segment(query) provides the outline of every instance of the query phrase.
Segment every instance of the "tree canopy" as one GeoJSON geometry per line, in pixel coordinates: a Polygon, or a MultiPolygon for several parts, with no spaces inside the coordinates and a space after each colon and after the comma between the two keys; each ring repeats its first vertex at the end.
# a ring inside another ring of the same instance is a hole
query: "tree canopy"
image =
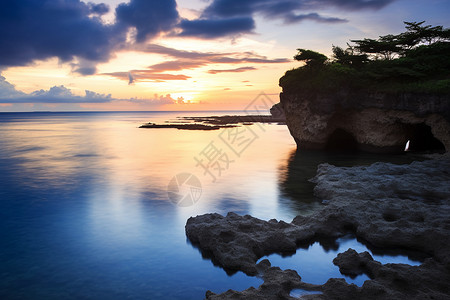
{"type": "Polygon", "coordinates": [[[307,66],[312,66],[312,67],[316,66],[323,65],[327,59],[328,58],[324,55],[320,53],[311,50],[303,49],[297,49],[298,53],[294,57],[294,59],[299,61],[303,61],[305,62],[307,66]]]}
{"type": "Polygon", "coordinates": [[[382,36],[376,39],[350,40],[356,45],[352,47],[359,53],[367,55],[375,59],[380,59],[390,60],[404,56],[411,50],[423,45],[430,45],[437,42],[446,42],[450,41],[450,29],[445,29],[441,26],[422,25],[426,22],[424,21],[420,22],[404,22],[407,31],[396,35],[390,34],[382,36]]]}
{"type": "Polygon", "coordinates": [[[406,91],[439,92],[450,93],[450,29],[439,26],[427,25],[423,22],[404,22],[406,31],[399,34],[391,34],[380,36],[376,39],[372,38],[367,38],[349,41],[346,48],[332,45],[332,56],[329,60],[325,55],[311,50],[298,48],[294,59],[306,63],[303,67],[289,71],[280,80],[280,86],[303,89],[322,89],[337,90],[343,87],[383,89],[390,91],[406,91]]]}

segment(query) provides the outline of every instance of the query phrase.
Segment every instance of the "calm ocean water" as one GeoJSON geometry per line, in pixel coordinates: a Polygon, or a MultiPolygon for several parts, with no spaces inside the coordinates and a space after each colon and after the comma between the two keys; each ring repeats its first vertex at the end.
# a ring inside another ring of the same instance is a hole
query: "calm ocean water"
{"type": "MultiPolygon", "coordinates": [[[[0,299],[203,299],[206,290],[223,292],[229,289],[241,290],[261,284],[262,280],[239,273],[229,276],[220,268],[215,266],[186,240],[184,226],[188,217],[211,212],[249,214],[264,219],[276,218],[290,221],[298,214],[307,214],[321,206],[312,195],[313,185],[306,180],[313,177],[318,163],[328,161],[341,165],[365,164],[378,160],[408,161],[407,157],[381,157],[366,155],[337,157],[321,153],[307,152],[295,153],[296,146],[285,125],[251,125],[245,147],[232,151],[222,131],[184,131],[173,129],[138,129],[139,125],[146,122],[161,122],[181,116],[224,115],[224,112],[181,112],[84,113],[0,113],[0,261],[0,299]],[[168,200],[167,187],[173,176],[185,172],[194,174],[201,181],[202,193],[197,203],[189,207],[179,207],[168,200]],[[227,157],[222,162],[221,170],[212,170],[215,179],[201,168],[196,162],[213,146],[227,157]]],[[[312,274],[311,281],[323,281],[336,274],[336,268],[330,273],[312,274]]]]}

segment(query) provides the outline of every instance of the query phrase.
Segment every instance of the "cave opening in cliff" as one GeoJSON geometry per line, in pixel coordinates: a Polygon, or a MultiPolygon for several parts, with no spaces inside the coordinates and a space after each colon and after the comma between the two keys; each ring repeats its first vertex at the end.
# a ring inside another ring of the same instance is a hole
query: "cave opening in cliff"
{"type": "Polygon", "coordinates": [[[329,136],[326,145],[325,150],[333,152],[358,152],[358,145],[356,140],[354,136],[350,133],[344,129],[338,128],[329,136]]]}
{"type": "Polygon", "coordinates": [[[437,139],[433,134],[431,130],[431,127],[423,123],[411,125],[407,139],[410,141],[409,146],[409,151],[420,152],[445,152],[445,147],[442,142],[437,139]]]}

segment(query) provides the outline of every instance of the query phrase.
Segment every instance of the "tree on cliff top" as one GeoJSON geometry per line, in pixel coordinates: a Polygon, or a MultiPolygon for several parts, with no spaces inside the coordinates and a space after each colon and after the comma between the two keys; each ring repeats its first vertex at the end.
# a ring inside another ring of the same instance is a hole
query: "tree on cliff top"
{"type": "Polygon", "coordinates": [[[363,65],[364,63],[368,62],[369,59],[367,54],[355,54],[355,50],[353,46],[347,44],[349,48],[345,49],[344,49],[338,46],[332,46],[333,56],[334,61],[347,66],[359,67],[363,65]]]}
{"type": "Polygon", "coordinates": [[[324,55],[320,53],[311,50],[303,49],[297,49],[298,53],[294,56],[294,59],[300,61],[304,61],[307,67],[314,67],[319,66],[324,64],[327,59],[328,58],[324,55]]]}
{"type": "Polygon", "coordinates": [[[450,41],[450,29],[445,29],[441,26],[422,25],[426,22],[424,21],[420,22],[404,22],[407,31],[396,35],[390,34],[381,36],[377,39],[370,39],[366,38],[361,40],[350,40],[357,45],[353,46],[350,46],[362,55],[367,55],[377,60],[381,59],[388,60],[406,56],[409,51],[424,45],[431,45],[438,42],[446,42],[450,41]]]}
{"type": "Polygon", "coordinates": [[[439,26],[424,25],[425,22],[404,22],[406,31],[399,34],[390,34],[374,39],[351,40],[352,44],[348,44],[346,49],[333,45],[333,57],[329,60],[323,54],[310,50],[300,48],[294,58],[299,61],[305,62],[304,66],[288,71],[280,80],[280,85],[285,89],[289,89],[316,92],[337,92],[345,88],[368,90],[384,92],[405,92],[450,93],[450,29],[439,26]]]}

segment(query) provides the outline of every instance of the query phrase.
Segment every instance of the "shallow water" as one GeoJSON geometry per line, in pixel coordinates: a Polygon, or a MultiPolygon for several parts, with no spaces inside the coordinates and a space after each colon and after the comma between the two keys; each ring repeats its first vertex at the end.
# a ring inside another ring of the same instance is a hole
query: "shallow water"
{"type": "MultiPolygon", "coordinates": [[[[351,156],[330,156],[324,153],[296,152],[296,147],[286,127],[278,125],[251,125],[252,141],[238,156],[224,144],[223,131],[194,131],[139,129],[138,126],[146,122],[161,122],[181,116],[220,115],[224,112],[191,113],[156,112],[136,113],[0,113],[0,233],[0,299],[125,299],[202,299],[207,289],[220,293],[229,289],[241,290],[261,284],[262,280],[239,273],[229,277],[222,269],[215,266],[186,241],[184,226],[188,217],[211,212],[249,214],[266,220],[274,218],[290,221],[298,214],[308,214],[321,206],[312,194],[313,185],[306,180],[313,177],[318,163],[330,160],[342,165],[352,165],[382,160],[409,161],[408,157],[351,156]],[[200,180],[202,187],[201,197],[195,205],[188,207],[178,207],[168,200],[167,187],[173,176],[183,172],[193,173],[200,180]],[[212,143],[229,156],[229,166],[216,176],[216,182],[197,165],[196,159],[212,143]]],[[[322,273],[323,278],[329,278],[329,274],[322,273]]]]}
{"type": "Polygon", "coordinates": [[[277,254],[273,254],[261,258],[260,260],[269,259],[272,265],[280,267],[282,269],[291,269],[296,270],[298,274],[302,277],[302,281],[313,284],[324,284],[330,278],[344,278],[349,284],[352,283],[361,287],[365,280],[371,279],[367,275],[363,274],[355,277],[346,276],[341,274],[338,266],[333,265],[333,260],[338,254],[346,251],[350,248],[360,253],[367,250],[375,260],[381,262],[382,264],[395,263],[407,264],[416,266],[421,264],[421,257],[409,257],[406,255],[397,253],[383,254],[378,254],[381,252],[374,252],[353,237],[347,236],[336,240],[331,243],[323,243],[315,242],[306,249],[298,249],[294,255],[284,256],[277,254]],[[329,278],[325,278],[322,274],[328,274],[329,278]]]}

